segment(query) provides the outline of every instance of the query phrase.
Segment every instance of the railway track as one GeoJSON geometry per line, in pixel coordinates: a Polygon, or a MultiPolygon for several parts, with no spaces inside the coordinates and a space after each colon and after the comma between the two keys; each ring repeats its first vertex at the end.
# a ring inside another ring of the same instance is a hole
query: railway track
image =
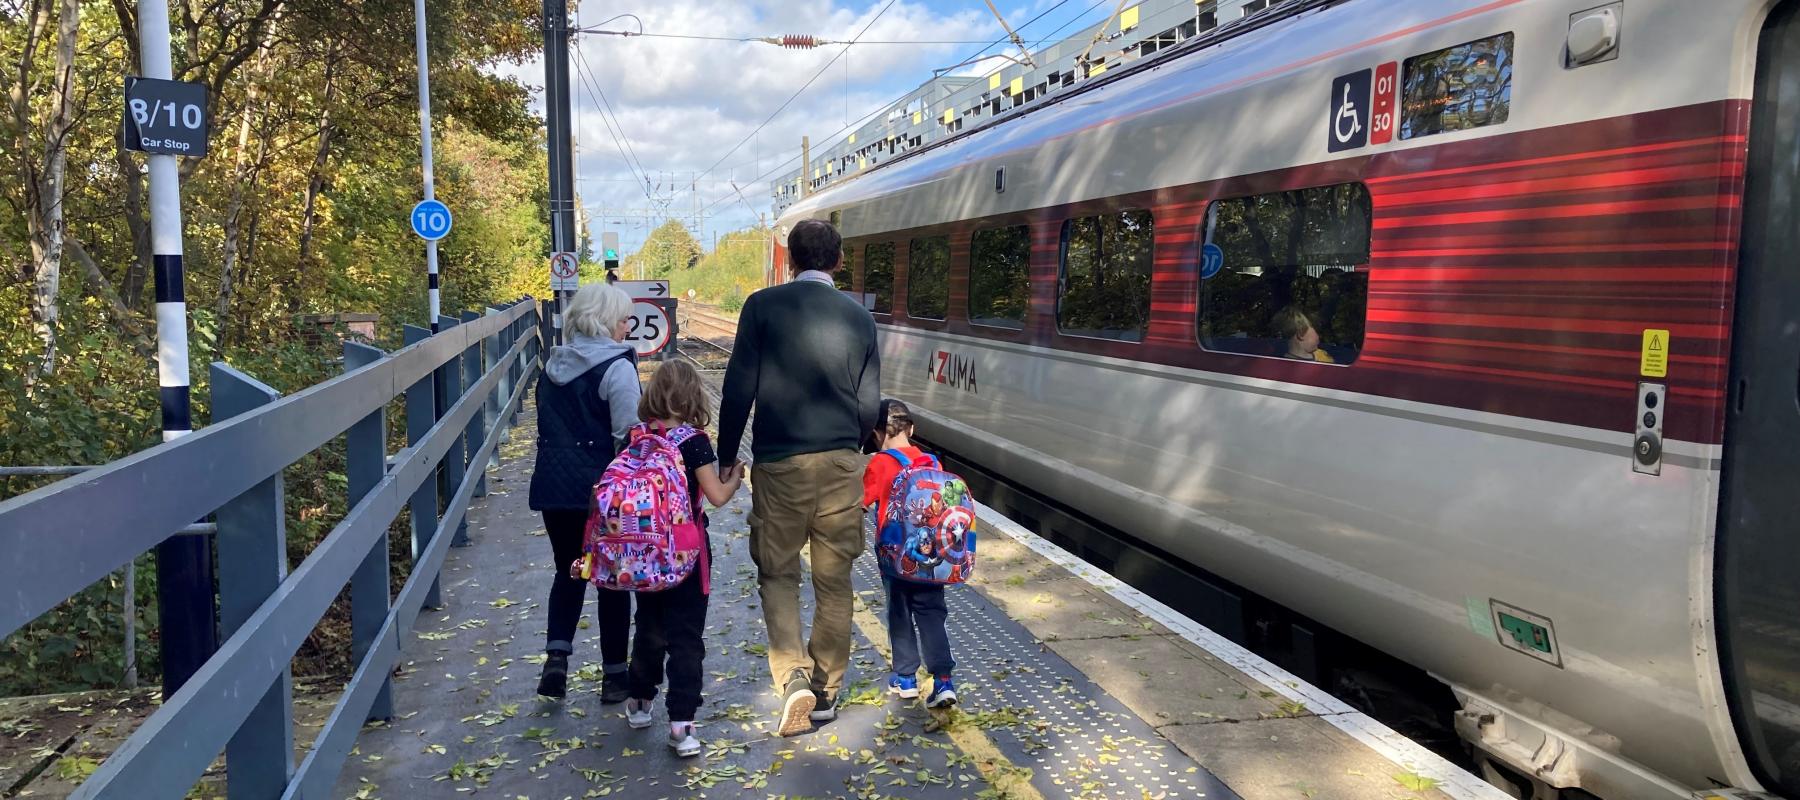
{"type": "Polygon", "coordinates": [[[682,336],[677,345],[677,354],[693,363],[702,372],[722,371],[728,363],[736,330],[736,321],[718,313],[707,306],[686,306],[679,311],[682,336]]]}

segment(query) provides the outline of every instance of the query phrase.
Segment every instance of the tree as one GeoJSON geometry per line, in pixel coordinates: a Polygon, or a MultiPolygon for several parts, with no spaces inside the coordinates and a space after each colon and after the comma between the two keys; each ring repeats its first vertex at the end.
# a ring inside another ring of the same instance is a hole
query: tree
{"type": "MultiPolygon", "coordinates": [[[[214,137],[208,158],[180,163],[195,422],[208,420],[206,363],[223,359],[289,393],[338,373],[336,341],[301,335],[298,314],[370,311],[381,314],[380,345],[397,347],[399,322],[426,323],[425,247],[407,228],[407,211],[421,196],[412,4],[404,0],[177,0],[170,4],[175,78],[206,85],[214,137]]],[[[119,76],[139,73],[135,2],[0,0],[0,175],[0,263],[0,464],[100,464],[152,445],[159,439],[147,200],[140,155],[119,147],[119,76]]],[[[529,91],[490,67],[531,57],[539,50],[541,5],[532,0],[429,0],[437,191],[457,212],[457,228],[441,243],[446,314],[546,292],[547,226],[542,124],[529,113],[529,91]]],[[[0,694],[90,688],[119,676],[118,596],[104,582],[0,644],[0,694]]],[[[303,558],[343,511],[341,448],[333,445],[286,470],[290,558],[303,558]]],[[[35,488],[41,481],[0,477],[0,499],[35,488]]],[[[328,622],[316,652],[345,652],[328,622]]],[[[139,629],[146,666],[154,660],[154,627],[139,629]]],[[[153,620],[153,585],[139,582],[145,621],[153,620]]]]}
{"type": "Polygon", "coordinates": [[[69,134],[75,120],[75,57],[81,19],[79,0],[61,0],[57,4],[53,67],[47,76],[39,70],[38,53],[51,17],[49,0],[31,0],[22,19],[23,40],[19,42],[15,69],[6,73],[7,119],[13,153],[13,170],[23,198],[8,197],[26,222],[31,259],[18,273],[33,286],[30,304],[32,327],[41,345],[40,361],[33,370],[42,377],[55,371],[58,303],[65,236],[65,187],[69,134]],[[34,107],[33,99],[44,95],[46,101],[34,107]],[[41,128],[41,139],[32,135],[41,128]]]}
{"type": "Polygon", "coordinates": [[[621,271],[623,278],[636,278],[640,273],[647,278],[668,278],[678,271],[688,269],[697,264],[702,254],[702,248],[680,220],[669,219],[655,228],[638,251],[625,258],[621,271]]]}
{"type": "Polygon", "coordinates": [[[692,268],[675,272],[671,278],[671,293],[684,298],[689,289],[695,290],[697,300],[704,303],[717,304],[732,309],[751,293],[763,287],[765,266],[770,255],[773,232],[766,227],[755,226],[725,234],[720,239],[718,248],[704,257],[692,268]]]}

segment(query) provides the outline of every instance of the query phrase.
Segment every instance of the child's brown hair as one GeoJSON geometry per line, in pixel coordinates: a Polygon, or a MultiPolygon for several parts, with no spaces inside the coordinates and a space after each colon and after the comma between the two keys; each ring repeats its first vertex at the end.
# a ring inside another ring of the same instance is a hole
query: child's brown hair
{"type": "Polygon", "coordinates": [[[914,426],[908,407],[900,400],[890,398],[881,400],[876,432],[883,437],[892,437],[903,433],[911,436],[914,426]]]}
{"type": "Polygon", "coordinates": [[[661,365],[654,374],[642,396],[638,410],[638,417],[645,421],[668,419],[679,420],[702,430],[712,422],[712,415],[699,373],[686,361],[672,360],[661,365]]]}

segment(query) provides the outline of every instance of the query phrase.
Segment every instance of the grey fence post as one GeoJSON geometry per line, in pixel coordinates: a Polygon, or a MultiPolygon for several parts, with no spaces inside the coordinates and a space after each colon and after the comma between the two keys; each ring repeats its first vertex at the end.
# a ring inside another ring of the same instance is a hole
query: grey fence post
{"type": "MultiPolygon", "coordinates": [[[[217,509],[218,533],[216,537],[220,602],[219,615],[223,638],[229,639],[277,589],[287,573],[283,484],[280,472],[217,509]]],[[[261,698],[226,746],[227,796],[233,800],[279,798],[294,772],[291,677],[285,669],[261,698]]],[[[219,361],[211,365],[211,397],[215,422],[242,415],[280,398],[277,391],[219,361]]]]}
{"type": "MultiPolygon", "coordinates": [[[[389,582],[389,539],[384,529],[351,578],[352,644],[352,662],[359,664],[366,658],[390,611],[391,597],[389,582]]],[[[346,433],[346,474],[348,486],[348,506],[353,507],[373,490],[386,474],[385,406],[355,423],[346,433]]],[[[344,342],[345,371],[351,371],[386,358],[384,351],[356,342],[344,342]]],[[[382,686],[370,708],[368,719],[390,720],[393,715],[391,676],[383,676],[382,686]]]]}
{"type": "MultiPolygon", "coordinates": [[[[476,450],[481,450],[482,439],[488,434],[488,426],[481,422],[488,412],[488,400],[481,400],[481,410],[468,418],[468,425],[463,426],[464,456],[464,474],[474,481],[478,491],[485,482],[489,471],[471,458],[476,450]]],[[[467,393],[481,381],[481,353],[487,341],[476,339],[463,352],[463,393],[467,393]]],[[[465,511],[462,518],[455,527],[455,539],[468,545],[468,515],[465,511]]],[[[481,312],[463,312],[463,324],[478,323],[481,319],[481,312]]]]}
{"type": "MultiPolygon", "coordinates": [[[[508,328],[504,326],[489,339],[483,364],[484,373],[492,371],[498,364],[500,358],[509,351],[511,343],[507,340],[508,328]]],[[[499,420],[503,400],[511,396],[510,370],[502,373],[495,390],[488,403],[487,422],[491,426],[499,420]]],[[[488,468],[498,467],[500,460],[500,448],[496,446],[490,456],[488,468]]],[[[499,440],[502,444],[511,440],[506,426],[500,426],[499,440]]],[[[486,496],[487,483],[484,469],[483,481],[478,488],[478,496],[486,496]]],[[[503,307],[489,306],[488,315],[497,315],[503,313],[503,307]]]]}
{"type": "MultiPolygon", "coordinates": [[[[442,497],[451,498],[462,484],[467,470],[467,444],[466,435],[458,435],[445,455],[442,467],[442,497]]],[[[456,404],[464,392],[464,363],[466,356],[465,351],[453,357],[438,369],[442,401],[439,413],[440,417],[456,404]]],[[[469,544],[465,524],[458,525],[453,535],[451,547],[463,547],[469,544]]],[[[462,322],[457,317],[439,316],[439,331],[441,336],[462,322]]]]}
{"type": "MultiPolygon", "coordinates": [[[[463,358],[464,370],[464,386],[466,391],[478,384],[485,372],[483,365],[485,357],[486,339],[476,339],[465,351],[463,358]]],[[[481,400],[479,411],[468,422],[465,429],[466,452],[470,457],[483,446],[491,398],[481,400]]],[[[476,496],[485,495],[485,465],[468,463],[467,470],[477,482],[476,496]]],[[[466,311],[461,315],[462,323],[467,324],[479,321],[483,316],[480,312],[466,311]]],[[[459,525],[459,539],[466,538],[467,514],[459,525]]]]}
{"type": "Polygon", "coordinates": [[[547,352],[548,347],[555,342],[555,330],[553,326],[553,318],[555,314],[555,299],[541,301],[539,305],[538,327],[541,346],[540,352],[547,352]]]}
{"type": "MultiPolygon", "coordinates": [[[[409,447],[417,445],[425,439],[436,420],[435,374],[421,379],[406,389],[407,440],[409,447]]],[[[437,503],[438,487],[435,476],[422,481],[409,500],[412,534],[412,551],[415,561],[428,545],[436,530],[438,515],[437,503]]],[[[411,325],[403,325],[405,344],[410,345],[427,340],[432,334],[427,328],[411,325]]],[[[422,605],[433,609],[442,608],[440,581],[435,576],[422,605]]]]}
{"type": "MultiPolygon", "coordinates": [[[[525,374],[526,365],[535,355],[534,351],[535,345],[528,344],[526,352],[513,362],[510,372],[510,385],[518,387],[525,374]]],[[[509,350],[520,338],[527,336],[532,320],[532,316],[525,316],[514,321],[510,334],[509,350]]],[[[520,423],[520,412],[522,403],[513,407],[509,427],[517,427],[520,423]]]]}
{"type": "MultiPolygon", "coordinates": [[[[493,413],[497,416],[506,412],[506,401],[513,396],[513,364],[506,364],[506,371],[500,374],[500,389],[493,396],[493,413]]],[[[495,348],[493,348],[493,359],[497,360],[513,350],[513,328],[517,328],[517,320],[506,324],[506,328],[500,328],[500,332],[495,334],[495,348]]],[[[504,444],[513,441],[513,428],[510,422],[500,426],[500,443],[504,444]]],[[[500,449],[496,446],[493,450],[493,464],[500,465],[500,449]]],[[[506,312],[506,306],[500,306],[500,312],[506,312]]]]}

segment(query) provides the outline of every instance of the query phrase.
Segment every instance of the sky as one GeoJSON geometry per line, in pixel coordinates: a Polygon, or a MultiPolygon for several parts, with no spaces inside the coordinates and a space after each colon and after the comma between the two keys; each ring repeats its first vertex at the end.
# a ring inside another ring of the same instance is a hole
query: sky
{"type": "MultiPolygon", "coordinates": [[[[571,49],[577,187],[596,250],[603,230],[619,231],[623,250],[632,253],[665,214],[690,219],[690,228],[710,251],[714,237],[750,226],[770,210],[770,181],[798,167],[802,135],[810,136],[815,154],[843,135],[845,127],[930,79],[933,71],[986,53],[1015,52],[1008,44],[982,49],[1005,32],[982,0],[804,0],[588,0],[571,16],[572,27],[638,31],[648,33],[736,38],[804,33],[838,42],[849,41],[867,26],[857,45],[794,50],[764,43],[578,34],[571,49]],[[695,226],[696,208],[704,212],[703,227],[695,226]],[[612,108],[603,112],[602,93],[612,108]]],[[[1052,34],[1059,40],[1109,15],[1116,0],[994,0],[1028,45],[1052,34]]],[[[542,59],[495,69],[533,89],[533,111],[543,114],[542,59]]],[[[954,72],[983,75],[999,61],[977,61],[954,72]]]]}

